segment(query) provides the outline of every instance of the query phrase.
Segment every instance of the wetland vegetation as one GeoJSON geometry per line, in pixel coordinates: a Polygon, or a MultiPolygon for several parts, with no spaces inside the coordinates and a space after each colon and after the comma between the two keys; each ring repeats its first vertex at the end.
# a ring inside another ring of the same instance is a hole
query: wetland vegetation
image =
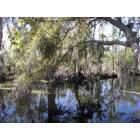
{"type": "Polygon", "coordinates": [[[87,123],[118,122],[140,122],[140,42],[139,38],[140,32],[140,18],[136,17],[0,17],[0,90],[0,122],[27,122],[31,123],[60,122],[72,122],[77,123],[83,122],[87,123]]]}

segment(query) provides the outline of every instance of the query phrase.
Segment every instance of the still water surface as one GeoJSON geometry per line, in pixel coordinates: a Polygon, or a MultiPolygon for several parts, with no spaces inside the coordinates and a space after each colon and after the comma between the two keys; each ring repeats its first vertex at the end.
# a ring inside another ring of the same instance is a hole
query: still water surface
{"type": "Polygon", "coordinates": [[[117,123],[120,122],[140,122],[140,86],[138,78],[129,77],[123,77],[123,79],[94,80],[85,81],[80,85],[73,84],[53,85],[46,85],[45,83],[41,83],[33,88],[30,94],[13,93],[7,88],[1,88],[0,93],[0,122],[13,122],[32,123],[37,122],[35,123],[54,122],[77,122],[75,123],[82,122],[90,123],[113,122],[117,123]]]}

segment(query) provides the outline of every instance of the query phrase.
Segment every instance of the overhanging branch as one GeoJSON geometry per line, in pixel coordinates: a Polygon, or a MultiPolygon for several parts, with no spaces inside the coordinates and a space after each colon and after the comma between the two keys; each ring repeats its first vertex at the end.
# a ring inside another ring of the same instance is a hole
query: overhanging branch
{"type": "Polygon", "coordinates": [[[123,23],[116,20],[110,17],[100,17],[97,19],[101,19],[106,21],[115,26],[125,33],[125,34],[130,36],[132,34],[132,30],[125,25],[123,23]]]}
{"type": "Polygon", "coordinates": [[[129,46],[127,42],[125,41],[116,40],[110,41],[94,40],[89,40],[91,41],[85,41],[84,43],[88,45],[98,44],[99,45],[121,45],[126,47],[130,47],[131,48],[131,46],[129,46]]]}

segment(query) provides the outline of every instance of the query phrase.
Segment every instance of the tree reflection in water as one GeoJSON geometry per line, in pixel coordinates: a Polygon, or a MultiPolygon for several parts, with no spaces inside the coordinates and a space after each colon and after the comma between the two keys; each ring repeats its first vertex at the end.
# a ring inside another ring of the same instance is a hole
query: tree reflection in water
{"type": "Polygon", "coordinates": [[[11,93],[11,91],[0,90],[0,122],[32,122],[30,123],[37,122],[140,122],[140,81],[137,77],[122,75],[123,77],[122,79],[94,80],[89,79],[88,81],[84,81],[80,84],[72,84],[68,83],[63,85],[53,84],[42,85],[37,92],[31,92],[27,94],[17,93],[11,93]]]}
{"type": "Polygon", "coordinates": [[[4,97],[4,93],[3,95],[2,91],[0,91],[0,121],[1,123],[4,119],[5,115],[4,108],[5,110],[4,97]]]}
{"type": "Polygon", "coordinates": [[[54,122],[54,119],[53,119],[57,112],[57,107],[55,102],[56,94],[55,93],[56,89],[54,85],[48,85],[48,122],[54,122]]]}

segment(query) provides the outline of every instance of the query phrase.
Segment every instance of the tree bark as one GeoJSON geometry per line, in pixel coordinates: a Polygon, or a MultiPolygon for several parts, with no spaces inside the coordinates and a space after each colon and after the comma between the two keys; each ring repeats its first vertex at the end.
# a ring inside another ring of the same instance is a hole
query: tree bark
{"type": "Polygon", "coordinates": [[[75,71],[77,75],[79,70],[80,65],[79,54],[78,47],[77,45],[74,49],[74,55],[75,59],[74,57],[75,61],[75,71]]]}
{"type": "Polygon", "coordinates": [[[2,47],[2,41],[3,35],[2,28],[3,30],[2,23],[2,17],[0,17],[0,51],[2,47]]]}
{"type": "Polygon", "coordinates": [[[140,71],[140,47],[138,45],[134,44],[132,44],[132,46],[134,54],[135,63],[134,66],[135,70],[136,70],[140,71]]]}

